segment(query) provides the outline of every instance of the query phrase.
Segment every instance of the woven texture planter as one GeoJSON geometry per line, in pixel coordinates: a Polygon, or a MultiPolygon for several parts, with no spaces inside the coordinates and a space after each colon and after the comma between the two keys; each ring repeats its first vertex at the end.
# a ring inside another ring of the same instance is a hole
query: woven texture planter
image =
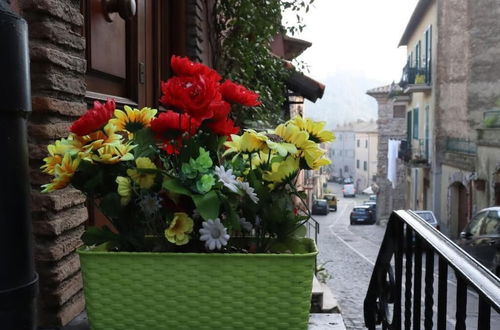
{"type": "Polygon", "coordinates": [[[91,330],[126,330],[142,329],[153,330],[170,329],[174,330],[191,329],[199,330],[242,329],[307,329],[311,295],[314,260],[317,253],[314,243],[310,241],[310,253],[304,254],[213,254],[191,253],[140,253],[79,251],[82,268],[86,304],[91,330]]]}

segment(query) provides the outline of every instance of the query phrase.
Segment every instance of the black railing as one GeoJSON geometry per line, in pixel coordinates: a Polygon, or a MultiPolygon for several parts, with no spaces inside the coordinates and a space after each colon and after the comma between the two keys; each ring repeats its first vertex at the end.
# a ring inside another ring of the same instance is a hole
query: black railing
{"type": "MultiPolygon", "coordinates": [[[[372,275],[364,304],[364,314],[365,324],[368,329],[374,329],[381,324],[383,329],[401,329],[404,322],[404,329],[447,329],[448,315],[455,315],[454,324],[456,329],[466,329],[467,305],[468,288],[475,291],[479,299],[475,329],[490,330],[492,309],[500,314],[500,279],[472,258],[449,239],[411,211],[396,211],[391,214],[372,275]],[[448,283],[456,284],[455,311],[448,310],[448,283]],[[455,274],[457,283],[450,281],[447,270],[451,267],[455,274]],[[434,281],[437,275],[437,296],[436,298],[434,281]],[[435,255],[437,260],[437,272],[435,268],[435,255]],[[422,259],[425,252],[425,267],[422,259]]],[[[498,314],[494,321],[498,322],[498,314]]]]}
{"type": "Polygon", "coordinates": [[[412,67],[407,64],[403,69],[402,76],[400,83],[399,82],[400,87],[405,88],[409,85],[421,85],[425,84],[430,85],[431,83],[431,74],[430,70],[426,69],[426,68],[412,67]]]}

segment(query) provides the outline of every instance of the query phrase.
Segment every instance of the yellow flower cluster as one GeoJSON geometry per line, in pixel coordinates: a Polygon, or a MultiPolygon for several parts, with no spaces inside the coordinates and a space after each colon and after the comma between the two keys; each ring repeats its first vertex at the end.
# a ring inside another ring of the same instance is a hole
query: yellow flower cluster
{"type": "Polygon", "coordinates": [[[320,143],[333,141],[334,137],[333,133],[324,129],[325,123],[302,118],[298,116],[279,126],[273,131],[264,132],[258,132],[248,129],[241,135],[231,135],[231,141],[224,143],[227,148],[224,154],[227,155],[232,153],[243,154],[251,159],[250,163],[252,167],[263,166],[268,165],[268,168],[263,177],[267,182],[280,183],[288,180],[294,177],[301,168],[315,170],[325,165],[330,164],[330,160],[324,157],[326,151],[320,148],[320,143]]]}
{"type": "MultiPolygon", "coordinates": [[[[131,151],[136,147],[127,140],[132,137],[134,132],[144,127],[149,127],[151,121],[154,117],[157,111],[149,108],[144,108],[140,110],[125,106],[124,111],[115,109],[114,114],[115,118],[110,119],[103,129],[84,136],[79,136],[73,133],[66,138],[61,139],[48,146],[49,156],[43,159],[45,164],[41,166],[42,171],[54,176],[52,182],[42,186],[42,192],[48,192],[64,188],[68,185],[81,160],[93,163],[114,164],[124,161],[130,161],[135,159],[131,151]],[[126,138],[119,132],[125,132],[126,138]]],[[[141,181],[141,187],[155,179],[150,179],[151,175],[145,175],[137,173],[135,175],[136,179],[129,174],[133,179],[141,181]]]]}

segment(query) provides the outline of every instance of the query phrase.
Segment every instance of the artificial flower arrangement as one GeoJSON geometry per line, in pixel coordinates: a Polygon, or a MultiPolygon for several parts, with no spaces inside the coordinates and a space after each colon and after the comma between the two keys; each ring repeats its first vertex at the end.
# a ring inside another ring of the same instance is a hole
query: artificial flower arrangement
{"type": "Polygon", "coordinates": [[[235,106],[253,107],[259,105],[258,95],[244,87],[229,80],[223,81],[219,73],[204,65],[173,55],[170,64],[175,75],[161,85],[162,95],[160,101],[167,110],[160,112],[152,108],[133,109],[127,106],[117,110],[114,100],[109,100],[103,104],[96,101],[93,107],[72,124],[69,136],[48,146],[49,156],[44,159],[43,171],[54,176],[52,182],[42,185],[44,193],[64,188],[70,184],[98,202],[99,207],[113,225],[113,229],[89,227],[82,238],[87,245],[120,251],[200,252],[205,251],[291,252],[301,251],[300,239],[296,239],[304,230],[304,224],[310,216],[303,202],[304,193],[296,189],[295,183],[300,169],[317,169],[330,163],[319,144],[333,140],[333,134],[323,129],[324,123],[296,117],[272,130],[261,132],[248,129],[237,135],[240,130],[231,117],[231,109],[235,106]]]}

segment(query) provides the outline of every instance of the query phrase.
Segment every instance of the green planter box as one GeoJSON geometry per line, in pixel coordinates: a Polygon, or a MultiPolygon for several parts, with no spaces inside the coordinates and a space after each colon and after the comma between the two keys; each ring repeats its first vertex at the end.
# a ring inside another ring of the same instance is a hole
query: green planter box
{"type": "Polygon", "coordinates": [[[83,275],[86,306],[91,330],[129,330],[142,329],[153,330],[169,329],[174,330],[191,329],[195,330],[285,329],[307,329],[315,258],[317,251],[314,242],[310,240],[310,252],[305,254],[213,254],[191,253],[140,253],[79,251],[83,275]]]}

